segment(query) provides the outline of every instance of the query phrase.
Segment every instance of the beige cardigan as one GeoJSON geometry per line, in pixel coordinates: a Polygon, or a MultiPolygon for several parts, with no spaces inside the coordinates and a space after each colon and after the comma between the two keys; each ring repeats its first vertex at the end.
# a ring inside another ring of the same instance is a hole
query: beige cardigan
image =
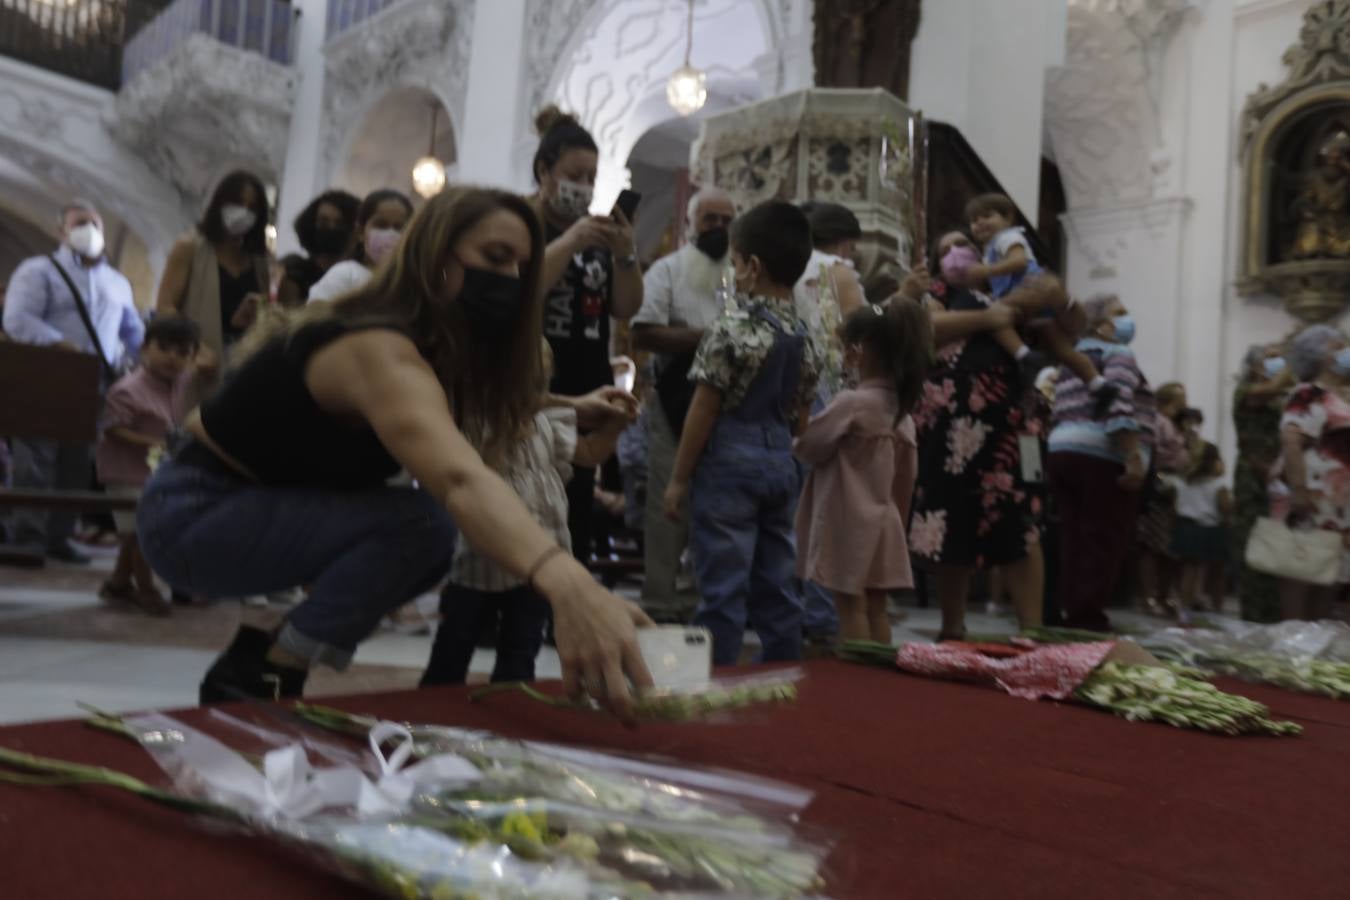
{"type": "MultiPolygon", "coordinates": [[[[189,276],[180,313],[198,325],[203,346],[210,348],[220,362],[221,372],[228,363],[224,351],[222,322],[221,317],[219,264],[215,250],[205,238],[198,234],[194,238],[194,250],[189,276]]],[[[266,256],[254,256],[253,261],[255,277],[261,291],[267,291],[270,280],[266,256]]],[[[190,408],[194,407],[215,389],[215,381],[204,384],[197,378],[187,399],[190,408]]]]}

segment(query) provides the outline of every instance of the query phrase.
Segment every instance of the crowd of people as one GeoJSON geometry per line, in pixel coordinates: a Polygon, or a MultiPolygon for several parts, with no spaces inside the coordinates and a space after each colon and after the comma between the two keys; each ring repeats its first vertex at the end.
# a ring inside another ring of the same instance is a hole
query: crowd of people
{"type": "MultiPolygon", "coordinates": [[[[93,465],[108,492],[140,497],[136,515],[118,515],[119,557],[102,597],[161,615],[170,612],[155,575],[185,601],[304,589],[294,608],[254,610],[201,683],[201,700],[300,694],[312,663],[343,667],[385,616],[421,593],[441,588],[441,618],[424,684],[463,682],[479,635],[494,637],[497,681],[527,679],[550,627],[569,685],[625,711],[631,684],[648,683],[633,631],[653,620],[706,626],[718,665],[739,662],[747,629],[757,632],[761,660],[797,659],[813,644],[844,639],[891,640],[890,600],[900,592],[934,593],[943,614],[939,640],[961,639],[979,573],[1025,627],[1047,623],[1108,630],[1107,606],[1134,596],[1142,608],[1185,619],[1202,601],[1219,608],[1232,582],[1249,619],[1326,616],[1340,589],[1276,580],[1241,565],[1246,538],[1260,517],[1300,520],[1350,536],[1350,349],[1342,333],[1322,325],[1248,353],[1233,399],[1239,451],[1232,480],[1179,383],[1152,387],[1132,350],[1136,321],[1118,296],[1073,299],[1039,262],[1006,196],[972,197],[963,226],[940,235],[899,286],[863,285],[855,257],[863,233],[855,214],[837,203],[770,201],[740,212],[728,192],[707,184],[688,201],[682,247],[643,269],[625,210],[591,214],[599,147],[580,122],[551,108],[539,116],[534,195],[453,186],[417,207],[399,190],[321,193],[294,222],[304,253],[272,262],[264,239],[271,212],[261,180],[244,171],[223,178],[195,229],[170,252],[148,326],[106,253],[95,205],[75,200],[60,215],[61,249],[24,262],[9,281],[3,318],[6,339],[98,355],[103,369],[104,412],[98,448],[12,439],[9,479],[20,488],[85,488],[93,465]],[[591,576],[597,473],[617,452],[628,488],[628,522],[640,529],[644,577],[639,605],[620,600],[591,576]],[[615,384],[614,322],[630,322],[632,353],[647,360],[632,392],[615,384]]],[[[80,563],[71,514],[15,516],[8,538],[38,544],[55,559],[80,563]]]]}

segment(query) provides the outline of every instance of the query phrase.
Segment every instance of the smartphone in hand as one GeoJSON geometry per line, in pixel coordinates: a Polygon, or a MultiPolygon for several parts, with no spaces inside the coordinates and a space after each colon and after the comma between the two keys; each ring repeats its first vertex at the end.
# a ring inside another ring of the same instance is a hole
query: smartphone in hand
{"type": "MultiPolygon", "coordinates": [[[[615,212],[621,211],[629,223],[633,222],[642,195],[630,189],[623,189],[620,194],[613,208],[615,212]]],[[[615,216],[613,211],[610,216],[615,216]]]]}

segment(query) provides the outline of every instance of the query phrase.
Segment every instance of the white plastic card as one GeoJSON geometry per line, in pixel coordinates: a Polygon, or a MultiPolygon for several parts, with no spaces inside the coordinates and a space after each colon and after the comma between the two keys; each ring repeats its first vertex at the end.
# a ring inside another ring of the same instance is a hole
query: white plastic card
{"type": "Polygon", "coordinates": [[[639,647],[657,688],[676,689],[698,688],[711,681],[711,656],[712,640],[710,632],[705,628],[670,625],[638,629],[639,647]]]}
{"type": "Polygon", "coordinates": [[[1021,435],[1019,439],[1019,446],[1022,480],[1029,484],[1039,484],[1045,482],[1040,441],[1035,435],[1021,435]]]}

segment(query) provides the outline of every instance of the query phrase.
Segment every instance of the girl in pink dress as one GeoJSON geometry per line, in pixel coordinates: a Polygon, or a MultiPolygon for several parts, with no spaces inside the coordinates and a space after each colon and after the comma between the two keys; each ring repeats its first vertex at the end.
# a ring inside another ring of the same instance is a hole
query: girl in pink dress
{"type": "Polygon", "coordinates": [[[797,575],[833,591],[837,602],[841,639],[891,642],[891,629],[886,609],[886,592],[914,586],[905,531],[918,467],[914,425],[909,415],[921,396],[925,374],[933,356],[932,328],[926,311],[916,302],[896,295],[883,307],[868,304],[850,314],[840,329],[846,367],[858,370],[859,387],[838,393],[828,407],[811,419],[793,448],[798,459],[812,466],[797,513],[796,528],[799,545],[797,575]]]}

